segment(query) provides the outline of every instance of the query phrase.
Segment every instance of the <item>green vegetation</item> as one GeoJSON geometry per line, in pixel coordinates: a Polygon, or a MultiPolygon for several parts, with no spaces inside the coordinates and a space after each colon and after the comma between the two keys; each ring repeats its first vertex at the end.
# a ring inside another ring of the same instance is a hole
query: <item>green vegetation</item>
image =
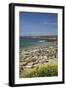
{"type": "Polygon", "coordinates": [[[36,38],[49,40],[57,40],[57,35],[48,35],[46,36],[32,36],[32,38],[36,38]]]}
{"type": "Polygon", "coordinates": [[[35,38],[40,39],[52,40],[56,41],[57,39],[57,35],[47,35],[43,36],[20,36],[20,38],[26,37],[30,38],[34,38],[37,39],[35,38]]]}
{"type": "Polygon", "coordinates": [[[57,64],[42,64],[37,67],[33,69],[32,69],[26,73],[24,73],[21,75],[19,76],[22,77],[27,77],[25,78],[29,77],[27,78],[32,77],[43,77],[56,76],[58,75],[58,68],[57,64]]]}

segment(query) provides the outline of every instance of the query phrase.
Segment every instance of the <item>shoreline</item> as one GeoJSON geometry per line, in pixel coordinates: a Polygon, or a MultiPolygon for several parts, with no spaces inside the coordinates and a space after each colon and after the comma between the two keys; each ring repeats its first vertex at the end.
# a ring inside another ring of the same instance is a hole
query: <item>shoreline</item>
{"type": "Polygon", "coordinates": [[[27,49],[31,49],[34,48],[32,49],[38,48],[42,48],[40,47],[47,48],[51,46],[57,46],[57,42],[56,41],[53,45],[41,46],[28,46],[18,48],[21,50],[27,49]]]}
{"type": "Polygon", "coordinates": [[[53,64],[57,64],[58,66],[58,54],[57,56],[58,50],[57,45],[52,45],[50,46],[38,46],[32,47],[34,46],[27,48],[20,48],[19,61],[19,65],[20,69],[19,67],[20,72],[19,76],[21,77],[21,76],[23,72],[27,73],[27,71],[32,71],[30,70],[37,68],[35,67],[40,67],[38,66],[43,64],[43,65],[47,64],[45,65],[49,64],[49,65],[53,64]]]}

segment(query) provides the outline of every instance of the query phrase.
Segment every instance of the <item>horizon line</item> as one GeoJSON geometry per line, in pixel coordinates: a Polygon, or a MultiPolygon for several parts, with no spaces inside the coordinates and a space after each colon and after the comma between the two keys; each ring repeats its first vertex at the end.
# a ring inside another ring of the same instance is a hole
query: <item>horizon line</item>
{"type": "MultiPolygon", "coordinates": [[[[25,36],[59,36],[57,34],[55,35],[24,35],[25,36]]],[[[24,36],[22,35],[20,35],[20,36],[24,36]]]]}

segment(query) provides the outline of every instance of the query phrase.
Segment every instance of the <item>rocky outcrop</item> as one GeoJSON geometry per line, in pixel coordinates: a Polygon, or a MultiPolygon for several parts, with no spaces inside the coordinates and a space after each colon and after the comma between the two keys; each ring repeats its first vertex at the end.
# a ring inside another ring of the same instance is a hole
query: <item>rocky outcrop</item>
{"type": "Polygon", "coordinates": [[[29,70],[29,69],[37,67],[39,64],[50,63],[51,63],[51,59],[52,61],[52,63],[57,62],[58,53],[57,46],[58,45],[53,45],[55,46],[41,47],[36,47],[32,48],[20,49],[19,60],[20,72],[24,70],[29,70]]]}

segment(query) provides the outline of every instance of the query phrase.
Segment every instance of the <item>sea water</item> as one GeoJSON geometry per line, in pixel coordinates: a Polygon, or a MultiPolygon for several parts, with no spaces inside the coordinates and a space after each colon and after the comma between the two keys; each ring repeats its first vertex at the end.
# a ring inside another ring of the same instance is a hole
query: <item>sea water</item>
{"type": "Polygon", "coordinates": [[[46,46],[53,45],[54,42],[53,41],[49,41],[45,39],[34,38],[28,37],[20,37],[20,47],[22,47],[23,49],[23,47],[36,46],[46,46]]]}

